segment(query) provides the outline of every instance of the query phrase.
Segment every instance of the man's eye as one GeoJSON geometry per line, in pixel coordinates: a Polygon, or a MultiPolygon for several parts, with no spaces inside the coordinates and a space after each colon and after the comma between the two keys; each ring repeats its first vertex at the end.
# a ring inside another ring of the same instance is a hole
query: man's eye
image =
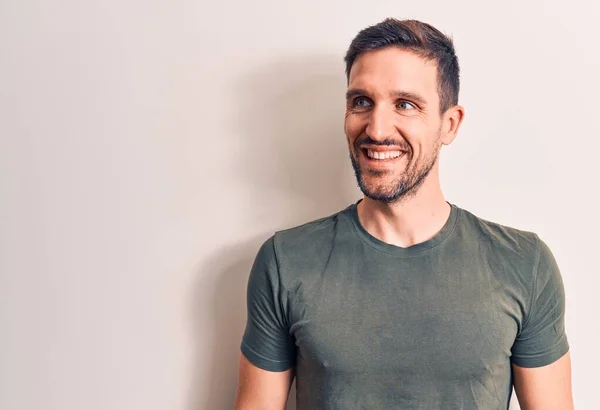
{"type": "Polygon", "coordinates": [[[368,107],[370,104],[369,100],[363,97],[360,97],[354,100],[354,106],[359,107],[368,107]]]}
{"type": "Polygon", "coordinates": [[[397,105],[398,108],[402,110],[411,110],[416,108],[413,104],[407,101],[400,101],[397,105]]]}

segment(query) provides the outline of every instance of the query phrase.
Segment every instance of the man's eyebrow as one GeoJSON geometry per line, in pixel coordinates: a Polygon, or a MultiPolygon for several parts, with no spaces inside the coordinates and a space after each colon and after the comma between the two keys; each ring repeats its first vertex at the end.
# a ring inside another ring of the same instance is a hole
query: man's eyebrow
{"type": "Polygon", "coordinates": [[[349,89],[346,93],[346,100],[347,100],[354,99],[352,98],[359,96],[366,95],[368,94],[365,90],[361,89],[349,89]]]}
{"type": "Polygon", "coordinates": [[[396,91],[391,93],[394,97],[407,100],[412,101],[422,106],[426,104],[426,100],[420,95],[416,93],[404,91],[396,91]]]}
{"type": "MultiPolygon", "coordinates": [[[[426,105],[426,101],[423,97],[418,94],[412,92],[402,91],[394,91],[390,93],[393,97],[407,100],[412,101],[420,105],[426,105]]],[[[366,90],[357,88],[355,89],[349,89],[346,93],[346,100],[352,99],[358,96],[367,96],[370,94],[366,90]]]]}

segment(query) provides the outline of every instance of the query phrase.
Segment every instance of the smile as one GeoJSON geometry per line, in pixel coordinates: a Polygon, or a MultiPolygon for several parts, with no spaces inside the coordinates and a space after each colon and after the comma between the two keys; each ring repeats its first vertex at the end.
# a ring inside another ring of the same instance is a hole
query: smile
{"type": "Polygon", "coordinates": [[[400,157],[403,153],[403,151],[396,150],[394,151],[378,151],[367,149],[365,149],[366,153],[368,157],[368,158],[373,159],[379,160],[394,159],[400,157]]]}

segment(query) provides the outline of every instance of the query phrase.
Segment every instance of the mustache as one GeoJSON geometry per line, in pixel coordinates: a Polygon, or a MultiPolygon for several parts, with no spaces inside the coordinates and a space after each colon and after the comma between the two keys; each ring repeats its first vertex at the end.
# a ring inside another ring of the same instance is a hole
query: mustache
{"type": "Polygon", "coordinates": [[[399,147],[402,151],[410,151],[410,145],[406,141],[402,140],[387,139],[379,141],[374,140],[368,136],[364,136],[357,139],[355,145],[358,147],[362,145],[377,146],[395,146],[399,147]]]}

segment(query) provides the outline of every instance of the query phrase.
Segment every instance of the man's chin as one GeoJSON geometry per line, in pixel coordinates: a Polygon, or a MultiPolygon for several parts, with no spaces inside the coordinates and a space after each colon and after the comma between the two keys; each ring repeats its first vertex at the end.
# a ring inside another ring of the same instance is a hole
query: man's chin
{"type": "Polygon", "coordinates": [[[395,201],[399,198],[399,194],[396,190],[392,190],[388,188],[380,187],[374,187],[362,184],[360,187],[363,194],[368,198],[377,201],[385,203],[391,203],[395,201]]]}

